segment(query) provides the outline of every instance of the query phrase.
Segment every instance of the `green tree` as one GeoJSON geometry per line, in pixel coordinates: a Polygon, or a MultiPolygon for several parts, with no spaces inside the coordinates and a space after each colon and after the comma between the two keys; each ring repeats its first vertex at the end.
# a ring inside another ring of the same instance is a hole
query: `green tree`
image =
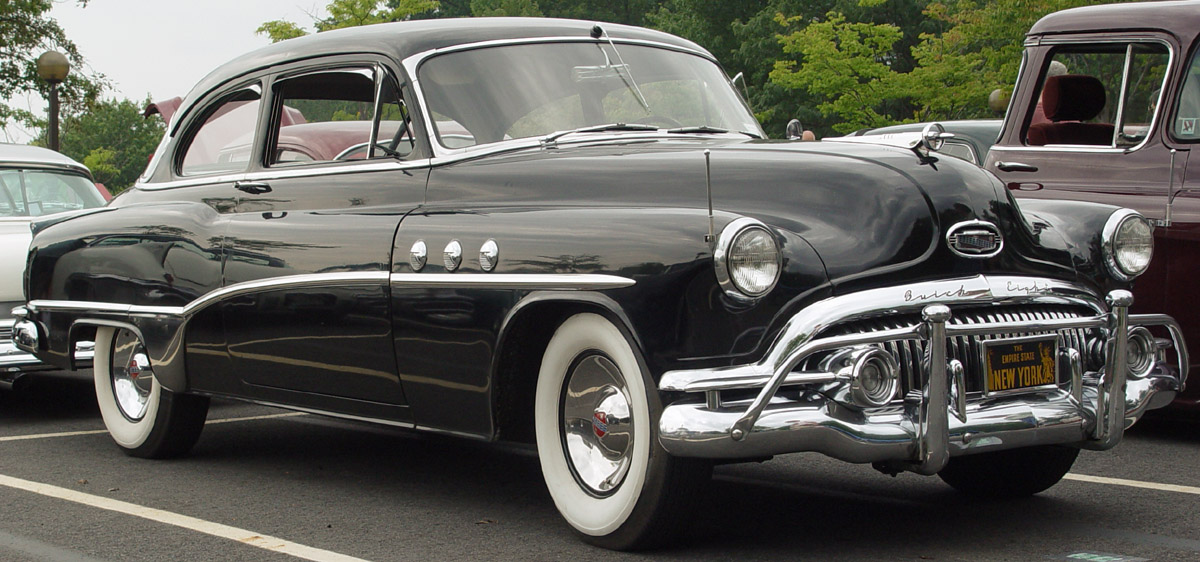
{"type": "MultiPolygon", "coordinates": [[[[68,39],[59,24],[49,16],[53,0],[5,0],[0,3],[0,128],[19,123],[33,127],[44,127],[44,122],[29,111],[9,106],[3,101],[28,92],[37,92],[48,98],[49,86],[36,73],[36,58],[45,50],[57,50],[67,56],[73,70],[60,86],[60,98],[65,108],[78,108],[97,97],[106,84],[103,76],[85,71],[84,59],[75,44],[68,39]]],[[[79,5],[85,5],[87,0],[79,0],[79,5]]]]}
{"type": "MultiPolygon", "coordinates": [[[[89,167],[98,182],[105,184],[114,194],[133,185],[146,167],[165,130],[165,125],[160,117],[143,118],[140,110],[151,102],[149,98],[140,104],[129,100],[119,100],[114,98],[92,102],[80,110],[66,114],[62,120],[60,138],[61,152],[89,167]]],[[[45,132],[31,143],[45,147],[45,132]]]]}
{"type": "MultiPolygon", "coordinates": [[[[329,16],[312,22],[316,32],[320,32],[343,28],[406,20],[416,15],[430,12],[439,8],[439,2],[435,0],[333,0],[325,6],[329,16]]],[[[266,21],[255,30],[257,34],[266,35],[273,43],[305,35],[309,32],[298,24],[285,20],[266,21]]]]}
{"type": "Polygon", "coordinates": [[[470,4],[471,14],[478,17],[539,17],[544,16],[535,0],[471,0],[470,4]]]}
{"type": "Polygon", "coordinates": [[[1037,20],[1051,12],[1087,4],[1106,3],[1111,0],[952,0],[924,3],[895,0],[858,0],[857,16],[837,8],[820,18],[779,16],[776,21],[790,31],[779,39],[786,55],[776,62],[769,79],[789,91],[812,95],[824,117],[833,119],[832,130],[842,132],[903,122],[991,116],[985,100],[996,87],[1008,92],[1015,80],[1020,63],[1024,35],[1037,20]],[[891,5],[894,10],[904,3],[920,6],[921,21],[916,25],[897,26],[866,16],[891,5]]]}

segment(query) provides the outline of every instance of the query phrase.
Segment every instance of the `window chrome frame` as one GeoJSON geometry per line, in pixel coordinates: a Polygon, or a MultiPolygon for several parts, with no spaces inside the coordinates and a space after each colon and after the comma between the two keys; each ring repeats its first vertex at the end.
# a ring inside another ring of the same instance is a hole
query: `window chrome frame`
{"type": "MultiPolygon", "coordinates": [[[[1134,152],[1144,147],[1156,132],[1160,121],[1159,114],[1165,111],[1162,101],[1166,92],[1166,86],[1174,71],[1178,51],[1171,42],[1157,35],[1127,35],[1120,37],[1107,37],[1099,38],[1089,35],[1084,37],[1041,37],[1031,43],[1028,39],[1025,43],[1026,48],[1057,47],[1073,45],[1080,46],[1103,44],[1127,44],[1125,59],[1125,74],[1129,72],[1131,50],[1135,44],[1159,44],[1166,47],[1168,56],[1165,72],[1159,85],[1159,96],[1146,135],[1139,144],[1126,147],[1117,147],[1115,140],[1121,131],[1115,129],[1120,123],[1121,113],[1119,108],[1114,128],[1114,139],[1110,145],[1103,146],[1093,145],[1052,145],[1042,146],[1028,145],[1025,138],[1021,138],[1018,145],[995,145],[989,150],[996,151],[1029,150],[1044,152],[1060,152],[1106,154],[1121,154],[1134,152]]],[[[1121,107],[1124,103],[1127,78],[1123,78],[1120,95],[1118,102],[1121,107]]],[[[1035,99],[1040,97],[1043,84],[1037,86],[1035,99]]],[[[1014,99],[1010,99],[1010,104],[1007,115],[1012,113],[1014,99]]],[[[1021,70],[1018,75],[1018,84],[1024,69],[1024,56],[1021,70]]]]}

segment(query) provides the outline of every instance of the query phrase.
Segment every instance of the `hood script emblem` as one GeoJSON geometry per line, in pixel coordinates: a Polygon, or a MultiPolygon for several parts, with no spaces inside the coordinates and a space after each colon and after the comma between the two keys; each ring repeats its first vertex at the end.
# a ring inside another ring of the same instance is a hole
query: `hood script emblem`
{"type": "Polygon", "coordinates": [[[989,258],[999,254],[1003,246],[1003,238],[997,226],[987,221],[972,220],[958,223],[949,228],[946,239],[948,246],[953,253],[962,257],[977,259],[989,258]]]}

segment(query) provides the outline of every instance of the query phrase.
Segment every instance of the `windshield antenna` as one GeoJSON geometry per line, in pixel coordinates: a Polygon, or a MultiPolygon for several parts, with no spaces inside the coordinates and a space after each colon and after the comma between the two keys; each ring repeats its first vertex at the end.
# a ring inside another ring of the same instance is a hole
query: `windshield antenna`
{"type": "Polygon", "coordinates": [[[602,37],[608,41],[616,56],[619,64],[617,74],[636,95],[639,102],[649,114],[651,110],[641,91],[624,61],[609,34],[597,23],[592,29],[590,35],[595,39],[599,39],[602,37]],[[629,75],[627,81],[620,71],[623,67],[629,75]]]}

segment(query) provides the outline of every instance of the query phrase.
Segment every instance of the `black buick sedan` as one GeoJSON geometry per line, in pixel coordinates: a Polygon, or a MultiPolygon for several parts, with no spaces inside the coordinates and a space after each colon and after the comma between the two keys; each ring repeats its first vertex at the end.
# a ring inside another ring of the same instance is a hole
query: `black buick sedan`
{"type": "Polygon", "coordinates": [[[71,368],[73,342],[95,339],[95,385],[104,420],[116,444],[133,456],[183,455],[199,438],[210,396],[473,438],[534,444],[550,494],[565,520],[586,539],[609,548],[640,548],[664,541],[680,529],[714,461],[752,460],[808,450],[892,472],[935,474],[968,494],[1029,495],[1051,486],[1068,471],[1080,448],[1111,449],[1143,411],[1168,403],[1185,380],[1187,363],[1175,324],[1168,316],[1129,316],[1130,285],[1152,258],[1150,224],[1133,210],[1085,203],[1015,202],[992,174],[954,158],[938,157],[936,128],[906,147],[844,142],[771,142],[708,51],[678,37],[634,27],[555,19],[480,19],[408,22],[329,32],[275,44],[233,60],[205,77],[183,101],[142,181],[106,208],[36,223],[16,340],[45,361],[71,368]]]}

